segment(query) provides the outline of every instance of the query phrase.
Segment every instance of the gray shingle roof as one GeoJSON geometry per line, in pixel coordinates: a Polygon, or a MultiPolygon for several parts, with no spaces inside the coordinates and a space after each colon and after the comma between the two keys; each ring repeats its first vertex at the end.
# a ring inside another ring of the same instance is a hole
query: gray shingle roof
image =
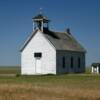
{"type": "Polygon", "coordinates": [[[44,33],[45,35],[51,43],[55,46],[56,50],[64,50],[73,51],[86,52],[86,51],[76,40],[72,35],[66,32],[67,33],[63,32],[62,33],[60,32],[53,32],[48,30],[44,30],[44,33]]]}
{"type": "MultiPolygon", "coordinates": [[[[66,32],[67,33],[61,32],[63,33],[58,32],[54,32],[44,28],[44,32],[43,33],[48,40],[52,43],[56,50],[65,50],[69,51],[82,52],[86,52],[86,51],[76,40],[72,35],[66,32]]],[[[23,50],[32,38],[36,33],[38,31],[33,32],[32,34],[27,40],[24,44],[22,48],[21,47],[21,52],[23,50]]]]}

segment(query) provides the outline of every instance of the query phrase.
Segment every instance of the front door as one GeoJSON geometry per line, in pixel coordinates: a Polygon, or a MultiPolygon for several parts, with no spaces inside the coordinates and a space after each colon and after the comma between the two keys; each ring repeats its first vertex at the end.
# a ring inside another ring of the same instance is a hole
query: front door
{"type": "Polygon", "coordinates": [[[36,59],[36,73],[39,74],[40,74],[42,69],[41,68],[41,59],[36,59]]]}

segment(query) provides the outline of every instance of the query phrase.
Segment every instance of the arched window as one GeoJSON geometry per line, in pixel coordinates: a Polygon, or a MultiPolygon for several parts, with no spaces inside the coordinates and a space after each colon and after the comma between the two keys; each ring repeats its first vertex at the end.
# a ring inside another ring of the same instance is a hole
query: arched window
{"type": "Polygon", "coordinates": [[[81,61],[79,56],[78,61],[78,67],[79,69],[81,65],[81,61]]]}
{"type": "Polygon", "coordinates": [[[73,57],[71,57],[71,65],[70,63],[71,66],[69,67],[73,68],[73,57]]]}
{"type": "Polygon", "coordinates": [[[65,58],[64,56],[62,60],[63,68],[65,68],[65,58]]]}

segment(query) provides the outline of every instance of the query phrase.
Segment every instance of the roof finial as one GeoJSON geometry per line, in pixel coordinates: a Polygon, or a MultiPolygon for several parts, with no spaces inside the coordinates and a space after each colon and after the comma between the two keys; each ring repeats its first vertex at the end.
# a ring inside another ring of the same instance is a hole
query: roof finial
{"type": "Polygon", "coordinates": [[[43,12],[42,13],[43,8],[41,6],[40,8],[39,11],[40,9],[39,13],[42,14],[43,12]]]}

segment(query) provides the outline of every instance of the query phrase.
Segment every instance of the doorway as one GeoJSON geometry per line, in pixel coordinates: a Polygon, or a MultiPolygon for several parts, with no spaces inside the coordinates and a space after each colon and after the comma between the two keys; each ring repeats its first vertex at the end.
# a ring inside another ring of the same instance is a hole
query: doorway
{"type": "Polygon", "coordinates": [[[42,69],[41,68],[41,59],[37,58],[36,61],[36,73],[39,74],[40,74],[42,69]]]}

